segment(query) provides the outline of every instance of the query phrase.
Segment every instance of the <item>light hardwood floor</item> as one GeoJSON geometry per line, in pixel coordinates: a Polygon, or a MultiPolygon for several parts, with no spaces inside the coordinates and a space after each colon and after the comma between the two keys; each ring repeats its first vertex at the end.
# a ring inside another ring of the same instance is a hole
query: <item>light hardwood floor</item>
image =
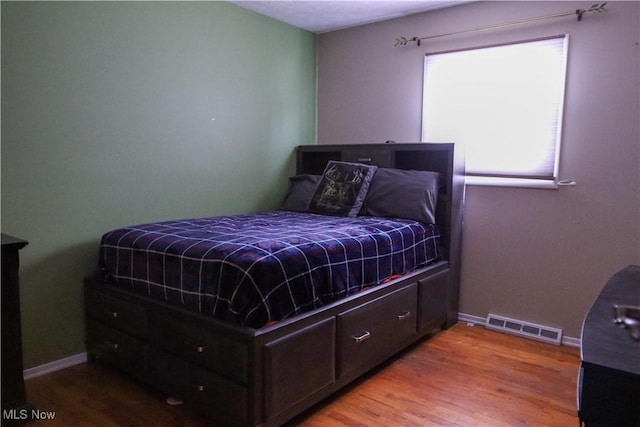
{"type": "MultiPolygon", "coordinates": [[[[448,330],[415,345],[349,387],[291,421],[288,426],[326,427],[351,426],[485,426],[489,427],[510,426],[578,426],[576,403],[576,382],[579,365],[579,351],[575,348],[556,346],[487,330],[482,327],[458,324],[448,330]]],[[[91,426],[100,427],[123,426],[185,426],[216,426],[184,405],[172,406],[165,403],[165,397],[100,364],[88,363],[26,381],[27,398],[39,411],[55,411],[55,419],[36,421],[29,426],[91,426]]]]}

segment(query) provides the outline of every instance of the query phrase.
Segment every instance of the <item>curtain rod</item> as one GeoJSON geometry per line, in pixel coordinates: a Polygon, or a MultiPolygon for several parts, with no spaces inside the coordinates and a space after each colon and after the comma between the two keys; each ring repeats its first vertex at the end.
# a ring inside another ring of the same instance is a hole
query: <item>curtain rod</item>
{"type": "Polygon", "coordinates": [[[487,26],[474,29],[454,32],[430,36],[420,37],[413,37],[409,38],[405,37],[398,37],[395,42],[395,46],[405,46],[410,43],[416,43],[417,47],[421,45],[421,41],[450,36],[455,35],[477,32],[520,25],[542,20],[552,19],[572,15],[577,15],[577,20],[581,22],[582,16],[586,13],[599,13],[608,11],[605,8],[607,2],[594,4],[588,9],[578,9],[573,11],[544,16],[508,23],[487,26]]]}

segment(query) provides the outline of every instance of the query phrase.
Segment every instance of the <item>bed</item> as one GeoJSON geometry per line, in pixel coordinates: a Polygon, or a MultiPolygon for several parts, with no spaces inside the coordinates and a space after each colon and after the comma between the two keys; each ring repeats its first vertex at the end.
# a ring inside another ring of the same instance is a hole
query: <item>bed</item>
{"type": "Polygon", "coordinates": [[[99,273],[85,279],[86,342],[89,358],[109,364],[206,414],[221,425],[281,425],[418,340],[434,334],[457,321],[460,265],[460,241],[464,192],[464,161],[454,144],[413,144],[302,145],[296,149],[297,168],[281,210],[212,218],[195,218],[123,227],[103,234],[100,247],[99,273]]]}

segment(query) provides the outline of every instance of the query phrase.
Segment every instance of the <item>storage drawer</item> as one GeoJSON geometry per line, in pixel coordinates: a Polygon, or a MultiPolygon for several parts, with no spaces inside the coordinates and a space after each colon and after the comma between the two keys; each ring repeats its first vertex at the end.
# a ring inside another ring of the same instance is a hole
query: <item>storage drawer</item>
{"type": "Polygon", "coordinates": [[[132,303],[109,296],[103,293],[89,288],[85,288],[86,310],[87,315],[103,323],[138,337],[142,338],[146,338],[148,331],[148,318],[147,309],[143,306],[132,303]]]}
{"type": "Polygon", "coordinates": [[[448,269],[427,278],[419,281],[419,307],[418,330],[428,329],[432,332],[437,332],[446,321],[447,313],[450,272],[448,269]]]}
{"type": "Polygon", "coordinates": [[[342,160],[346,162],[351,162],[376,165],[380,167],[392,167],[392,162],[391,151],[387,149],[360,149],[356,146],[352,149],[350,148],[343,151],[343,155],[342,160]]]}
{"type": "Polygon", "coordinates": [[[143,376],[147,365],[147,346],[143,341],[89,318],[87,321],[87,349],[90,354],[100,360],[103,360],[121,369],[137,376],[143,376]]]}
{"type": "Polygon", "coordinates": [[[271,342],[265,345],[265,409],[267,419],[271,418],[334,382],[335,378],[335,318],[332,317],[304,329],[271,342]]]}
{"type": "Polygon", "coordinates": [[[159,347],[182,357],[189,361],[218,373],[228,378],[244,383],[248,382],[248,348],[242,343],[225,339],[216,336],[205,328],[185,323],[183,319],[177,319],[170,316],[161,315],[156,320],[157,326],[155,330],[157,335],[155,341],[159,347]]]}
{"type": "Polygon", "coordinates": [[[197,407],[204,408],[208,415],[212,416],[228,425],[242,425],[246,424],[248,409],[248,396],[247,389],[243,386],[233,382],[223,379],[213,373],[191,365],[190,374],[190,390],[187,395],[187,399],[197,407]]]}
{"type": "Polygon", "coordinates": [[[399,343],[415,334],[417,322],[417,284],[415,283],[390,294],[338,315],[338,349],[337,360],[339,378],[357,368],[363,370],[373,362],[377,362],[391,355],[390,353],[399,343]]]}
{"type": "Polygon", "coordinates": [[[202,410],[205,414],[222,421],[227,425],[239,425],[246,424],[248,411],[248,393],[245,386],[226,379],[214,373],[190,363],[169,353],[158,351],[152,354],[150,358],[151,380],[159,389],[172,394],[172,397],[180,399],[202,410]]]}

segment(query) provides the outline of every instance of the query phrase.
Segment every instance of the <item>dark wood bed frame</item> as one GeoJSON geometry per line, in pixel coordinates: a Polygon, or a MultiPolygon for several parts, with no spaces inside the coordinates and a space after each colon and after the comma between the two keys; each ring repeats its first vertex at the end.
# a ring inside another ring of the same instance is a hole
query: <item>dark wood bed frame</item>
{"type": "Polygon", "coordinates": [[[85,280],[86,344],[90,359],[103,361],[122,370],[168,395],[183,400],[195,409],[226,426],[280,425],[327,397],[409,345],[457,322],[460,267],[460,247],[464,193],[464,160],[453,144],[397,144],[331,145],[301,146],[297,148],[297,173],[321,174],[329,159],[375,164],[381,167],[438,171],[446,178],[438,199],[437,224],[442,235],[442,260],[405,276],[326,306],[267,327],[254,329],[231,324],[123,290],[92,277],[85,280]]]}

